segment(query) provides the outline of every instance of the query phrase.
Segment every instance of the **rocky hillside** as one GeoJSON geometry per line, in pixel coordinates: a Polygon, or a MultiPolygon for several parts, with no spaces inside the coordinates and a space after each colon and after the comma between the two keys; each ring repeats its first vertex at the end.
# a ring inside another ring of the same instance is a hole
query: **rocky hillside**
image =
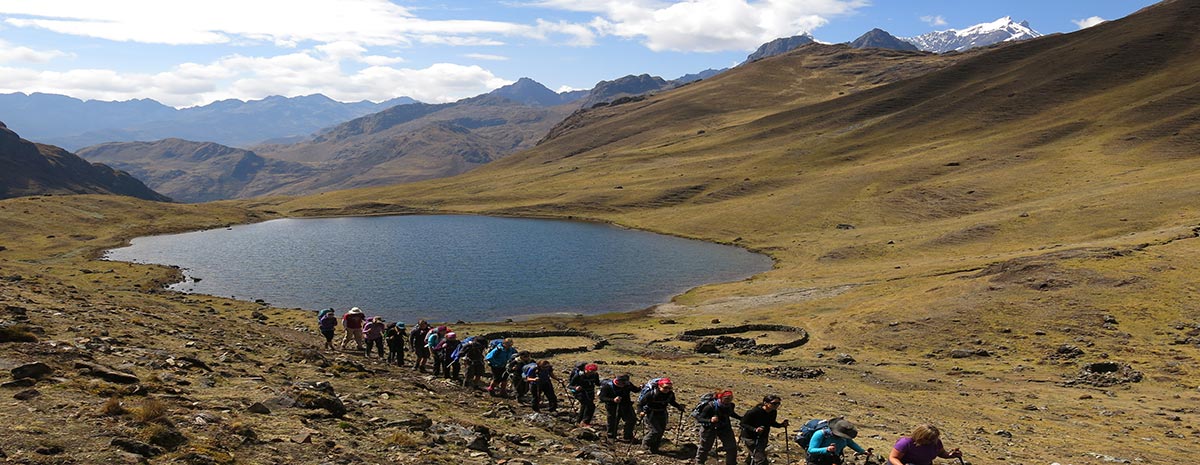
{"type": "Polygon", "coordinates": [[[902,40],[879,28],[875,28],[859,37],[849,44],[855,48],[884,48],[897,50],[914,51],[919,49],[911,43],[902,40]]]}
{"type": "Polygon", "coordinates": [[[153,142],[109,143],[88,147],[79,151],[79,156],[127,171],[154,189],[180,202],[202,202],[265,195],[315,175],[318,169],[304,164],[270,159],[259,156],[251,151],[233,148],[210,142],[195,142],[178,139],[167,139],[153,142]]]}
{"type": "Polygon", "coordinates": [[[33,143],[22,138],[0,122],[0,198],[47,194],[79,194],[96,193],[126,195],[149,200],[166,201],[170,199],[152,190],[130,175],[101,164],[90,163],[69,152],[57,147],[33,143]]]}
{"type": "Polygon", "coordinates": [[[761,59],[786,53],[801,46],[817,42],[810,34],[803,34],[801,35],[776,39],[761,45],[754,52],[747,56],[745,62],[750,63],[761,59]]]}

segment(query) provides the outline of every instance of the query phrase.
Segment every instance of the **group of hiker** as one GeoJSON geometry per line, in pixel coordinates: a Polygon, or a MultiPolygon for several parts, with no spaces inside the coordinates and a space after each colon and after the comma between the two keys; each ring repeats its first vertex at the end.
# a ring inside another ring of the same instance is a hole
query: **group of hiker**
{"type": "MultiPolygon", "coordinates": [[[[607,414],[606,437],[614,441],[639,442],[651,452],[657,454],[664,436],[670,430],[669,407],[678,410],[678,422],[681,429],[686,407],[678,402],[670,377],[654,378],[642,384],[634,383],[627,372],[601,380],[597,364],[586,362],[576,364],[565,383],[556,374],[550,360],[534,360],[530,351],[517,351],[511,338],[488,340],[478,337],[461,339],[445,325],[434,327],[423,319],[409,332],[403,322],[386,323],[379,315],[368,319],[357,306],[341,316],[340,324],[345,331],[339,347],[345,351],[351,342],[369,358],[373,351],[388,363],[405,366],[406,352],[410,350],[415,358],[412,368],[424,374],[432,362],[432,374],[461,382],[463,386],[483,389],[493,396],[508,398],[510,383],[519,404],[528,405],[536,412],[542,411],[543,403],[549,412],[557,412],[559,403],[554,386],[556,380],[579,404],[573,420],[579,427],[592,427],[598,400],[604,405],[607,414]],[[639,425],[645,428],[640,442],[633,434],[639,425]],[[484,369],[490,370],[490,382],[483,386],[484,369]]],[[[726,465],[736,465],[738,453],[737,436],[747,449],[747,464],[758,465],[768,464],[766,450],[772,428],[788,428],[789,420],[777,421],[782,398],[771,394],[743,414],[737,412],[732,391],[723,390],[704,394],[690,412],[698,428],[699,442],[693,463],[704,464],[719,439],[726,465]],[[733,419],[740,420],[736,436],[733,419]]],[[[857,435],[857,428],[845,418],[838,417],[827,420],[812,420],[804,424],[793,438],[808,465],[833,465],[842,463],[846,447],[860,454],[871,453],[854,441],[857,435]]],[[[888,458],[888,465],[931,465],[934,459],[962,457],[959,449],[947,450],[940,440],[940,432],[935,426],[923,424],[895,443],[888,458]]],[[[318,327],[325,340],[325,349],[336,350],[333,343],[339,321],[332,308],[318,312],[318,327]]]]}

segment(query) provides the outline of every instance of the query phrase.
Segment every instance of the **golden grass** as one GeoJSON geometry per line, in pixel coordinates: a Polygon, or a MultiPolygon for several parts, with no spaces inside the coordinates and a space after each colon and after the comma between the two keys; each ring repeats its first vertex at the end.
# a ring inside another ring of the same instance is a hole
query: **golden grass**
{"type": "Polygon", "coordinates": [[[168,406],[159,399],[151,397],[147,397],[140,402],[139,406],[132,411],[133,419],[141,423],[149,423],[162,421],[166,420],[169,412],[168,406]]]}
{"type": "Polygon", "coordinates": [[[100,410],[100,414],[107,416],[121,416],[130,412],[124,407],[123,403],[119,397],[111,397],[103,404],[100,410]]]}

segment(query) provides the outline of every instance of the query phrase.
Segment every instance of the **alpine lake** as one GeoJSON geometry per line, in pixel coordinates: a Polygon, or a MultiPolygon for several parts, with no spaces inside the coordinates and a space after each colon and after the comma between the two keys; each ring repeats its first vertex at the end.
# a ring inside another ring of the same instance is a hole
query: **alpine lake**
{"type": "Polygon", "coordinates": [[[401,216],[283,219],[219,229],[132,239],[130,246],[106,252],[109,260],[179,266],[186,278],[170,287],[178,291],[265,301],[275,306],[310,309],[359,307],[369,316],[381,315],[388,321],[493,321],[549,314],[572,315],[636,310],[667,301],[673,296],[702,284],[740,280],[772,268],[769,257],[735,247],[586,222],[454,215],[401,216]]]}

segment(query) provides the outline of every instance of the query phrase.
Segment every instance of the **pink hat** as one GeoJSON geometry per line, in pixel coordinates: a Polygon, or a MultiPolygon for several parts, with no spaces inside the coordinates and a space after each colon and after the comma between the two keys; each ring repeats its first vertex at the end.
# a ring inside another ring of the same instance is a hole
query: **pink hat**
{"type": "Polygon", "coordinates": [[[662,386],[672,384],[671,380],[668,378],[663,378],[659,380],[658,379],[657,384],[658,386],[662,386]]]}
{"type": "Polygon", "coordinates": [[[455,339],[456,337],[456,333],[452,332],[449,332],[444,336],[448,339],[455,339]]]}
{"type": "Polygon", "coordinates": [[[593,372],[598,370],[598,366],[595,364],[587,364],[584,369],[585,372],[593,372]]]}

